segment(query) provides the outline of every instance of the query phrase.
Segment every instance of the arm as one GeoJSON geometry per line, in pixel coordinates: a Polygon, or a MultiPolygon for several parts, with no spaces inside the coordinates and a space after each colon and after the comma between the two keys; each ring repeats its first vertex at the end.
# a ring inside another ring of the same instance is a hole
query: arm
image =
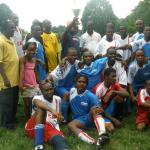
{"type": "Polygon", "coordinates": [[[19,76],[20,74],[19,83],[19,88],[22,89],[23,89],[23,84],[22,83],[24,76],[24,57],[19,59],[21,60],[18,62],[20,62],[19,65],[19,71],[20,69],[19,76]]]}
{"type": "Polygon", "coordinates": [[[132,84],[130,84],[128,85],[129,89],[129,92],[131,97],[134,102],[138,101],[137,100],[137,97],[135,96],[133,91],[132,84]]]}

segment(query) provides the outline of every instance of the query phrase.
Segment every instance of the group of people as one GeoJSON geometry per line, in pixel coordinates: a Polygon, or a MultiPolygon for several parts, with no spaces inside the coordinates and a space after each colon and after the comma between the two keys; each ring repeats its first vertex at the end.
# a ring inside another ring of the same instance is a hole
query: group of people
{"type": "Polygon", "coordinates": [[[35,138],[35,150],[44,150],[44,142],[50,142],[56,150],[68,150],[69,148],[65,138],[65,133],[62,133],[59,126],[59,123],[67,125],[69,130],[82,141],[94,145],[96,150],[100,150],[103,145],[109,140],[109,133],[113,132],[115,128],[120,127],[124,116],[133,111],[133,105],[137,106],[137,113],[135,119],[135,123],[138,130],[141,131],[149,124],[150,92],[150,26],[144,27],[144,22],[139,18],[135,23],[137,31],[133,36],[129,36],[125,25],[120,25],[120,30],[118,34],[114,32],[114,27],[112,23],[107,23],[106,28],[106,33],[103,37],[98,33],[94,31],[94,24],[92,20],[87,21],[87,31],[79,37],[78,34],[78,18],[74,18],[72,22],[68,22],[66,29],[62,36],[61,42],[62,50],[59,50],[59,44],[57,35],[51,31],[52,26],[50,20],[45,20],[41,22],[36,19],[32,22],[31,33],[27,34],[23,41],[22,36],[22,31],[18,26],[19,20],[18,16],[12,12],[10,8],[4,4],[0,4],[0,94],[0,127],[12,129],[15,123],[19,97],[22,97],[24,104],[24,112],[27,119],[25,126],[25,131],[28,137],[35,138]],[[98,138],[94,139],[84,132],[84,128],[91,128],[94,124],[98,133],[98,138]]]}

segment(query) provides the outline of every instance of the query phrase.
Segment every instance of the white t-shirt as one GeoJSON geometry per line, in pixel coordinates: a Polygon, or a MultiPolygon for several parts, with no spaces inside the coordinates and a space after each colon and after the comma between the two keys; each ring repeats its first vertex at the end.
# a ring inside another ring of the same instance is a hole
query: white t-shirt
{"type": "MultiPolygon", "coordinates": [[[[53,101],[51,102],[47,101],[44,97],[43,95],[37,95],[39,96],[34,96],[32,102],[33,104],[34,100],[38,100],[45,103],[49,107],[52,109],[58,111],[56,112],[60,112],[60,110],[61,98],[55,95],[53,95],[53,101]]],[[[47,122],[52,125],[54,126],[52,127],[54,127],[58,130],[60,130],[59,125],[57,121],[57,118],[54,118],[52,113],[48,111],[47,110],[46,121],[47,122]]],[[[37,108],[36,105],[35,107],[33,107],[32,111],[32,115],[34,114],[37,108]]],[[[34,104],[32,105],[34,106],[34,104]]]]}
{"type": "MultiPolygon", "coordinates": [[[[120,46],[118,41],[116,40],[114,40],[110,42],[105,39],[102,39],[98,44],[96,48],[96,50],[94,56],[94,57],[98,55],[98,54],[105,55],[107,53],[107,49],[110,47],[119,47],[120,46]]],[[[117,53],[119,53],[118,51],[117,53]]]]}
{"type": "MultiPolygon", "coordinates": [[[[127,50],[118,50],[121,55],[123,59],[123,60],[127,60],[131,55],[131,51],[129,49],[127,50]]],[[[118,38],[119,45],[122,46],[123,46],[130,43],[131,42],[131,38],[128,36],[124,39],[120,38],[119,40],[118,38]]]]}
{"type": "MultiPolygon", "coordinates": [[[[117,80],[116,78],[117,82],[119,82],[119,84],[127,86],[127,74],[124,68],[124,66],[122,66],[121,62],[117,61],[115,61],[115,63],[112,68],[114,68],[116,71],[117,80]]],[[[110,67],[108,65],[108,64],[107,63],[105,69],[110,67]]]]}
{"type": "MultiPolygon", "coordinates": [[[[118,34],[116,33],[113,33],[113,40],[118,40],[122,37],[118,34]]],[[[104,39],[106,40],[106,35],[105,35],[101,38],[104,39]]]]}
{"type": "Polygon", "coordinates": [[[97,45],[101,39],[101,35],[98,33],[94,31],[92,35],[90,35],[86,32],[81,36],[80,43],[80,47],[88,49],[93,55],[94,55],[96,47],[97,47],[97,45]]]}
{"type": "Polygon", "coordinates": [[[24,56],[23,48],[23,44],[22,35],[20,30],[17,26],[16,29],[14,33],[14,36],[11,38],[15,44],[17,52],[19,58],[24,56]]]}

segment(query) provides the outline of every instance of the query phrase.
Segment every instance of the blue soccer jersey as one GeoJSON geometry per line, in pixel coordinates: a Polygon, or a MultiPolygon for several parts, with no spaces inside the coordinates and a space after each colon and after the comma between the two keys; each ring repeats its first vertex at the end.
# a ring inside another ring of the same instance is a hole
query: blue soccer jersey
{"type": "Polygon", "coordinates": [[[83,93],[79,95],[77,92],[77,89],[76,88],[72,88],[70,92],[70,105],[73,116],[73,119],[75,119],[82,116],[87,115],[92,107],[95,106],[100,106],[100,103],[98,99],[94,94],[87,90],[83,93]]]}
{"type": "Polygon", "coordinates": [[[92,62],[90,66],[85,65],[82,69],[77,69],[77,72],[83,75],[86,75],[87,76],[89,80],[87,89],[89,90],[93,90],[91,89],[100,82],[100,77],[101,73],[105,67],[105,65],[108,60],[106,57],[105,58],[97,59],[97,60],[92,62]]]}

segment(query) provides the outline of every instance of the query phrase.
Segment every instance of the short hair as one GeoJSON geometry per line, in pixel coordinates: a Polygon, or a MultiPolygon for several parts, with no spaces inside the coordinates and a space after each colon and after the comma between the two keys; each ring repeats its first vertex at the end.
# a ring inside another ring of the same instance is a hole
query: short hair
{"type": "Polygon", "coordinates": [[[77,51],[74,47],[69,47],[67,50],[67,55],[69,52],[70,51],[72,50],[77,51]]]}
{"type": "Polygon", "coordinates": [[[75,79],[75,83],[77,83],[78,79],[80,79],[82,77],[86,79],[86,83],[88,84],[88,80],[89,81],[87,76],[86,75],[78,74],[77,75],[75,79]]]}
{"type": "Polygon", "coordinates": [[[144,50],[141,48],[137,49],[135,52],[135,56],[138,51],[142,51],[144,54],[144,50]]]}
{"type": "Polygon", "coordinates": [[[0,3],[0,30],[2,33],[5,29],[8,23],[11,19],[12,11],[9,7],[10,6],[5,5],[7,4],[2,3],[1,5],[0,3]]]}
{"type": "Polygon", "coordinates": [[[52,82],[48,82],[45,80],[44,80],[40,82],[39,86],[42,91],[44,85],[47,84],[49,84],[50,88],[54,88],[54,83],[52,82]]]}
{"type": "Polygon", "coordinates": [[[37,46],[36,42],[32,42],[28,41],[30,42],[26,42],[25,47],[26,51],[28,49],[29,45],[35,45],[36,49],[37,47],[37,46]]]}
{"type": "Polygon", "coordinates": [[[113,68],[106,68],[104,71],[104,77],[107,76],[108,76],[112,73],[116,73],[116,70],[113,68]]]}

